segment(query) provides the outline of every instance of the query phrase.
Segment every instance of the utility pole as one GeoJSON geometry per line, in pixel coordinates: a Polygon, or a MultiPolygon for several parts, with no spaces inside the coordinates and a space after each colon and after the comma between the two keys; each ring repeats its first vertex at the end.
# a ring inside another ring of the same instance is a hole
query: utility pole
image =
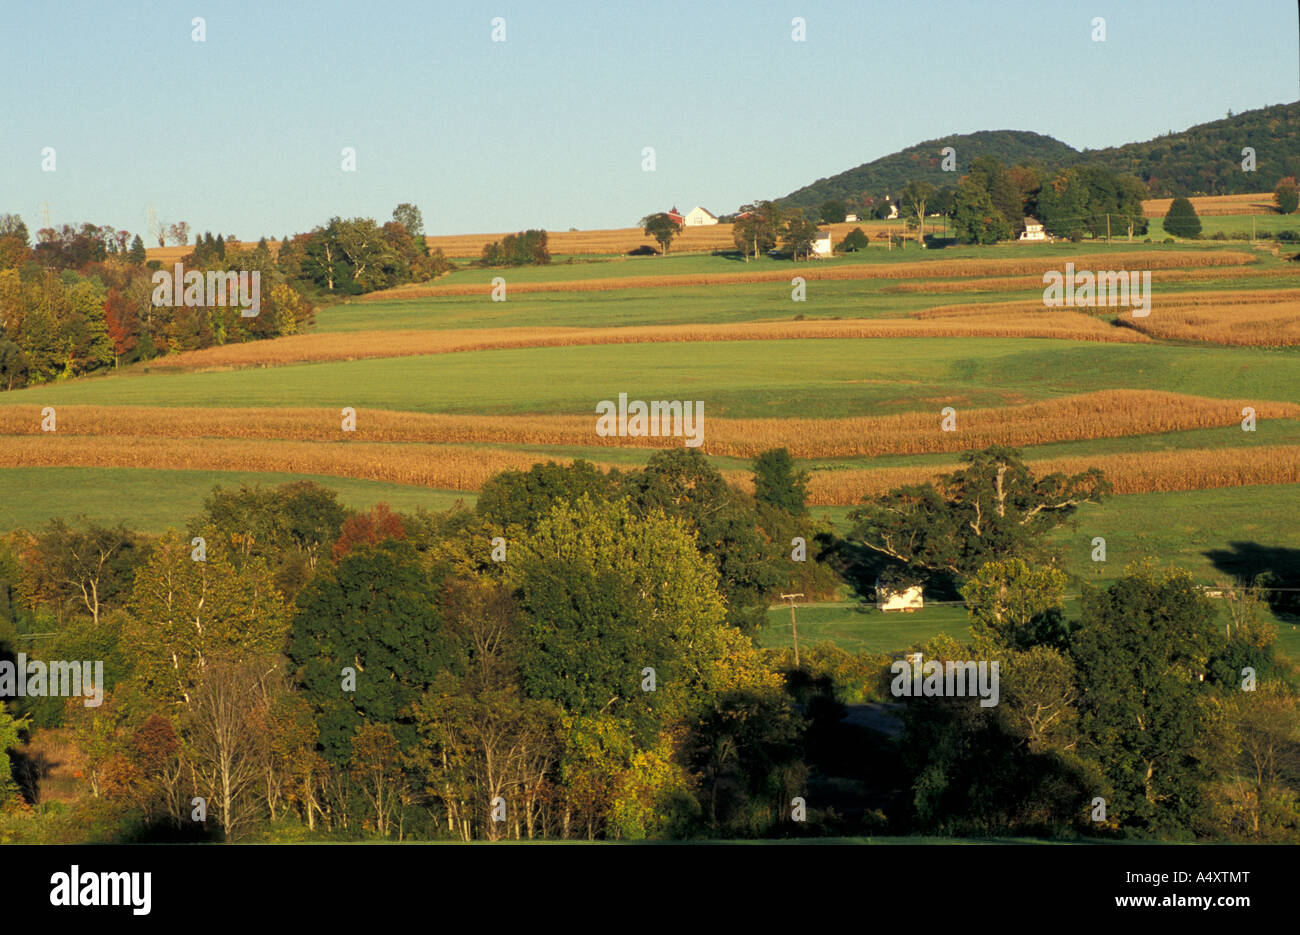
{"type": "Polygon", "coordinates": [[[1108,212],[1106,216],[1107,222],[1107,243],[1110,244],[1111,242],[1111,233],[1110,216],[1108,212]]]}
{"type": "Polygon", "coordinates": [[[791,620],[794,650],[794,657],[796,668],[800,666],[797,632],[797,627],[795,615],[795,606],[794,599],[803,597],[803,593],[795,593],[791,594],[780,594],[781,599],[790,601],[791,620]]]}

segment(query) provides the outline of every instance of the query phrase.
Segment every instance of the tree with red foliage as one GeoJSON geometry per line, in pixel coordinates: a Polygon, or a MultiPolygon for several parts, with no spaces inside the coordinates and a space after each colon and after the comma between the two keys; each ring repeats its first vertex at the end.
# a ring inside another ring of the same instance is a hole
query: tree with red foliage
{"type": "Polygon", "coordinates": [[[369,512],[353,514],[344,521],[339,538],[332,547],[331,556],[336,562],[354,548],[361,545],[375,544],[390,539],[401,540],[405,538],[405,531],[399,515],[392,512],[386,503],[378,503],[369,512]]]}
{"type": "Polygon", "coordinates": [[[114,352],[114,366],[117,367],[120,357],[128,354],[135,348],[138,338],[136,317],[133,313],[128,302],[119,289],[114,287],[109,290],[104,303],[104,309],[107,328],[114,352]]]}

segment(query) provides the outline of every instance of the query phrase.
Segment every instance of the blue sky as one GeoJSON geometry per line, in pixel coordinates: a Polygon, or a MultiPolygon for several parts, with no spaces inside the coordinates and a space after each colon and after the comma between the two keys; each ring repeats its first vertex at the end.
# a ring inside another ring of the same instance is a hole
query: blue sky
{"type": "Polygon", "coordinates": [[[0,56],[7,76],[0,97],[0,210],[21,213],[34,231],[44,201],[55,224],[86,221],[143,231],[150,204],[163,219],[250,239],[307,230],[336,214],[387,219],[399,201],[420,205],[430,234],[624,226],[652,211],[699,203],[719,214],[751,199],[773,197],[928,138],[983,129],[1033,129],[1080,148],[1122,144],[1249,109],[1297,100],[1297,10],[1292,0],[944,2],[609,2],[368,3],[186,2],[65,3],[0,0],[0,56]],[[191,18],[206,18],[207,42],[191,41],[191,18]],[[357,172],[341,171],[341,149],[357,150],[357,172]],[[56,172],[41,172],[42,148],[56,148],[56,172]],[[506,20],[506,42],[491,42],[491,19],[506,20]],[[1091,20],[1106,19],[1107,41],[1091,41],[1091,20]],[[806,42],[791,41],[791,19],[806,20],[806,42]],[[644,146],[656,149],[656,172],[641,171],[644,146]]]}

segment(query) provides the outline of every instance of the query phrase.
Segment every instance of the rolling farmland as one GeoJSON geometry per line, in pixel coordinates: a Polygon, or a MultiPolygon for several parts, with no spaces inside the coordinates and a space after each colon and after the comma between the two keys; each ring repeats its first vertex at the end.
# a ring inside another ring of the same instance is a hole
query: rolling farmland
{"type": "MultiPolygon", "coordinates": [[[[11,525],[117,490],[137,500],[155,488],[178,492],[170,514],[153,498],[140,509],[154,524],[181,523],[198,483],[310,476],[341,487],[351,505],[444,508],[500,471],[582,458],[604,468],[632,468],[681,439],[604,437],[594,434],[595,402],[618,397],[705,401],[704,451],[735,485],[750,490],[749,458],[770,447],[785,446],[811,470],[810,501],[818,509],[845,511],[865,497],[951,470],[961,453],[993,444],[1015,445],[1038,473],[1102,468],[1118,494],[1095,515],[1119,517],[1134,498],[1153,497],[1175,513],[1181,496],[1217,496],[1236,511],[1211,537],[1223,545],[1249,531],[1235,528],[1257,492],[1269,491],[1269,510],[1295,505],[1300,483],[1300,359],[1295,352],[1300,270],[1269,250],[1232,245],[1128,243],[888,251],[875,244],[860,254],[815,264],[694,255],[592,261],[508,271],[509,299],[490,300],[490,271],[473,269],[325,308],[308,333],[171,355],[100,377],[34,387],[0,396],[0,475],[13,479],[33,470],[58,470],[70,494],[15,510],[11,525]],[[1042,276],[1070,262],[1080,269],[1151,269],[1152,315],[1136,319],[1122,308],[1044,308],[1042,276]],[[41,432],[41,411],[50,405],[58,412],[58,432],[41,432]],[[807,282],[804,302],[792,301],[790,279],[798,274],[807,282]],[[356,432],[341,429],[343,406],[357,410],[356,432]],[[942,408],[956,411],[956,431],[941,431],[942,408]],[[1240,428],[1247,407],[1259,422],[1252,433],[1240,428]]],[[[592,233],[581,249],[598,254],[603,243],[592,233]]]]}

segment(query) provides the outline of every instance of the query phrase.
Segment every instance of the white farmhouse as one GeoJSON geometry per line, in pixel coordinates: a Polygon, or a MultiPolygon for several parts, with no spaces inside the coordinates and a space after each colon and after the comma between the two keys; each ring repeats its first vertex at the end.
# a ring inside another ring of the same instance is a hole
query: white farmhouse
{"type": "Polygon", "coordinates": [[[876,586],[876,606],[879,611],[898,611],[911,612],[924,607],[922,586],[918,585],[902,588],[892,588],[881,584],[878,579],[876,586]]]}
{"type": "Polygon", "coordinates": [[[706,226],[715,225],[719,223],[718,219],[705,209],[697,205],[684,216],[683,226],[706,226]]]}
{"type": "Polygon", "coordinates": [[[833,253],[831,232],[828,228],[824,230],[818,230],[812,242],[812,255],[820,257],[829,257],[833,253]]]}
{"type": "Polygon", "coordinates": [[[857,213],[849,213],[845,215],[844,220],[845,223],[853,223],[858,222],[859,219],[857,213]]]}
{"type": "Polygon", "coordinates": [[[1020,235],[1018,239],[1021,241],[1042,241],[1046,240],[1046,235],[1043,223],[1033,218],[1023,218],[1024,231],[1020,235]]]}

